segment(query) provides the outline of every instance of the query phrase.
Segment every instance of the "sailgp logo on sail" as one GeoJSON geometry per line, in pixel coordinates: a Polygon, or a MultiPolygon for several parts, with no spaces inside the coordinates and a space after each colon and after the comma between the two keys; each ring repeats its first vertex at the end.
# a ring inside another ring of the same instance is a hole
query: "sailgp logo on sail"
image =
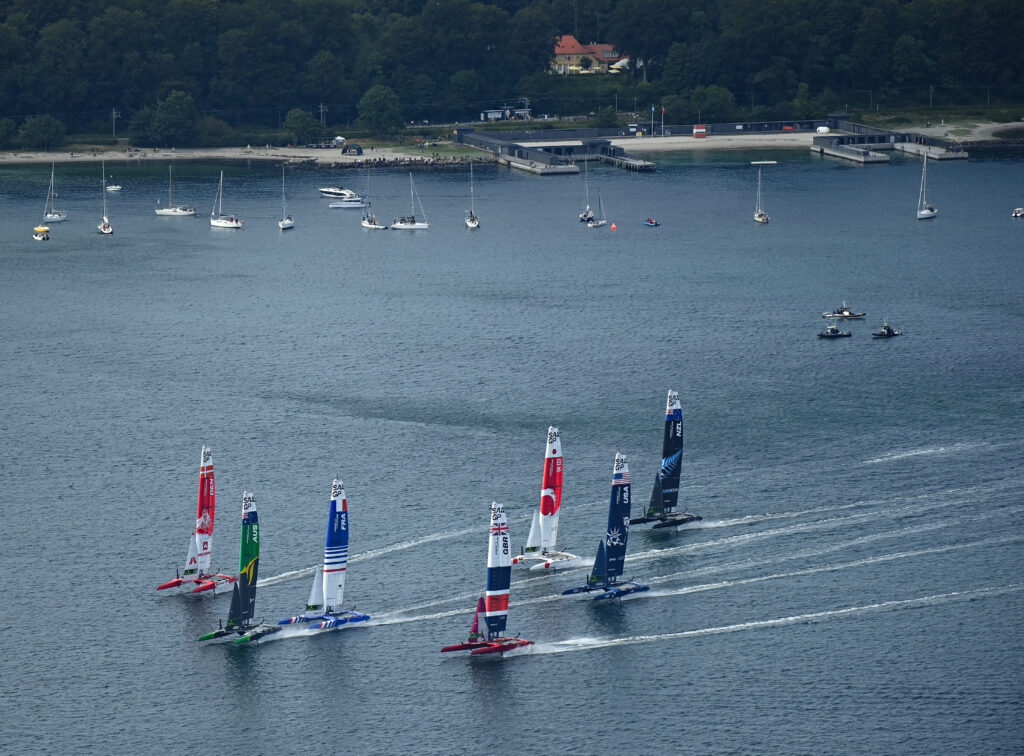
{"type": "Polygon", "coordinates": [[[205,466],[209,462],[211,458],[211,454],[210,450],[204,447],[202,453],[202,461],[205,466]]]}

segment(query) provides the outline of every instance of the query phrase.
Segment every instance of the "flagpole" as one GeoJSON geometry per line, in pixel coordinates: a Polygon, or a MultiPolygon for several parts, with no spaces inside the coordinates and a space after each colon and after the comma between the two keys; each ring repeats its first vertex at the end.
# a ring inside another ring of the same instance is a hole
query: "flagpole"
{"type": "Polygon", "coordinates": [[[665,110],[664,106],[662,106],[661,115],[661,136],[663,137],[665,136],[664,125],[664,120],[665,110]]]}
{"type": "Polygon", "coordinates": [[[654,116],[655,108],[653,104],[651,106],[651,132],[652,138],[654,135],[653,127],[654,125],[654,116]]]}

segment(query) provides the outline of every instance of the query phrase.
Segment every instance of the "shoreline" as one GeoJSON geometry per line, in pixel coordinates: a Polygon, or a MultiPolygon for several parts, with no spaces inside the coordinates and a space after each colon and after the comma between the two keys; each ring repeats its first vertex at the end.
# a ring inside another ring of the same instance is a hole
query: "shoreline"
{"type": "MultiPolygon", "coordinates": [[[[341,154],[340,149],[319,149],[303,147],[244,147],[164,149],[154,148],[136,148],[129,152],[114,149],[52,152],[34,151],[0,152],[0,166],[51,163],[84,163],[124,161],[130,163],[186,161],[259,160],[330,167],[361,166],[375,162],[391,165],[457,165],[476,158],[474,153],[493,161],[493,155],[466,146],[466,156],[424,155],[409,154],[406,148],[372,146],[364,149],[363,155],[341,154]]],[[[645,154],[702,150],[779,149],[810,149],[816,132],[772,132],[737,134],[710,134],[705,138],[695,138],[691,135],[656,136],[643,138],[629,137],[612,138],[610,143],[632,154],[645,154]]],[[[1020,122],[1000,123],[967,124],[959,127],[945,124],[937,127],[905,127],[905,130],[933,136],[945,136],[952,143],[977,142],[1001,142],[993,134],[1003,129],[1022,126],[1020,122]],[[947,134],[952,130],[967,132],[951,136],[947,134]]]]}

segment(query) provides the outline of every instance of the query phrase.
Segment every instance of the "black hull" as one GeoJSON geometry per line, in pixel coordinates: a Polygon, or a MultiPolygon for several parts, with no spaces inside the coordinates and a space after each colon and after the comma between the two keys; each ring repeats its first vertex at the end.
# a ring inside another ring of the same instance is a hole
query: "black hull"
{"type": "Polygon", "coordinates": [[[646,516],[630,519],[630,525],[639,524],[654,523],[653,528],[673,527],[691,522],[703,520],[702,516],[690,513],[671,513],[663,515],[650,517],[646,516]]]}

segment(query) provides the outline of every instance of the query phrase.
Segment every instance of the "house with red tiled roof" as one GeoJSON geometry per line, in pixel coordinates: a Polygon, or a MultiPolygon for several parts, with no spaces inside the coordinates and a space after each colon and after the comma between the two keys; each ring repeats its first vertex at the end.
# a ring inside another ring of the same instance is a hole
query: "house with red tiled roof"
{"type": "Polygon", "coordinates": [[[620,55],[610,44],[594,43],[583,45],[572,35],[562,35],[556,39],[554,57],[550,69],[552,73],[563,74],[578,74],[586,72],[599,73],[608,73],[610,65],[622,60],[624,56],[620,55]]]}

